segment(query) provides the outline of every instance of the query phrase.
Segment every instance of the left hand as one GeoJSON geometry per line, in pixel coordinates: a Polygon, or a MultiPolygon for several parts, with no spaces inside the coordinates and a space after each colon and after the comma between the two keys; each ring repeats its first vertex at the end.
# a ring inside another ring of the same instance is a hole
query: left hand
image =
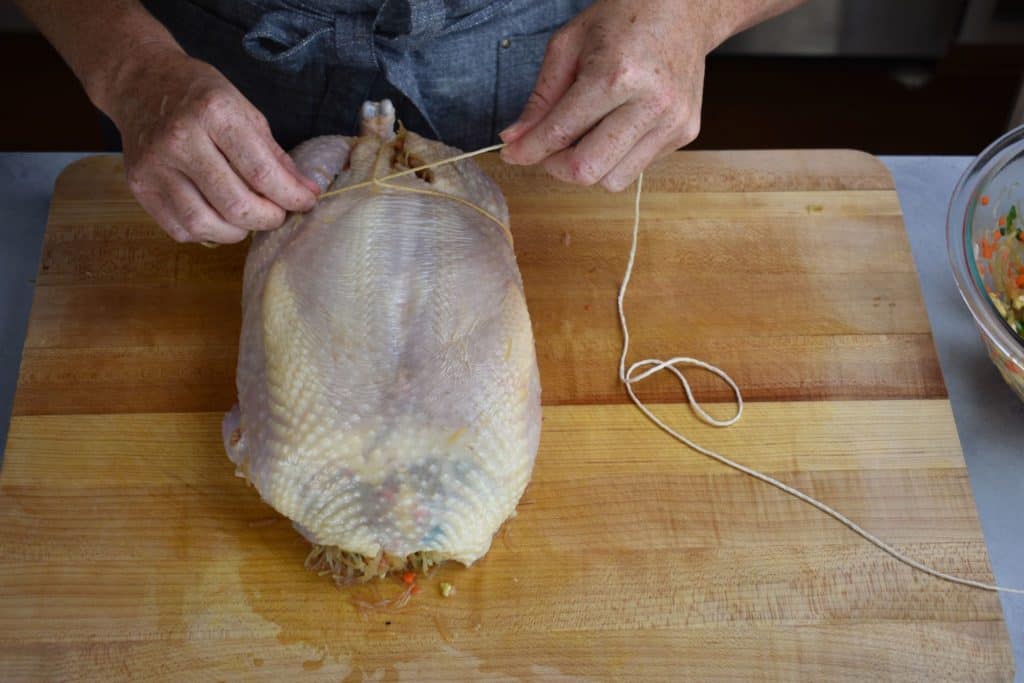
{"type": "Polygon", "coordinates": [[[699,132],[705,56],[722,38],[714,25],[716,14],[705,2],[681,2],[677,0],[599,0],[552,36],[536,85],[519,120],[500,134],[506,145],[501,156],[507,163],[529,165],[542,162],[545,169],[557,179],[583,185],[599,184],[614,192],[628,187],[653,160],[693,141],[699,132]]]}

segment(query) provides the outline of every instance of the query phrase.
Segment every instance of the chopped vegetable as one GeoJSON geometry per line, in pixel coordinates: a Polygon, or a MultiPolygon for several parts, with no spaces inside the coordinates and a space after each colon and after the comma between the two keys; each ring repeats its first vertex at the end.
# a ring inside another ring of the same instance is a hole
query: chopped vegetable
{"type": "Polygon", "coordinates": [[[988,240],[983,238],[981,244],[981,251],[983,259],[991,259],[994,254],[997,245],[996,241],[989,242],[988,240]]]}
{"type": "Polygon", "coordinates": [[[403,580],[406,573],[424,573],[444,561],[436,553],[428,551],[414,553],[404,557],[400,557],[381,552],[375,558],[342,550],[335,546],[326,546],[314,544],[305,561],[306,568],[322,576],[330,576],[338,586],[367,582],[374,578],[401,572],[403,580]]]}
{"type": "Polygon", "coordinates": [[[990,294],[990,299],[997,310],[1001,316],[1006,317],[1007,315],[1007,309],[1001,300],[990,294]]]}
{"type": "Polygon", "coordinates": [[[987,195],[983,195],[980,199],[980,201],[983,206],[987,206],[989,203],[989,198],[987,195]]]}
{"type": "Polygon", "coordinates": [[[402,582],[408,585],[414,584],[416,576],[415,573],[411,571],[406,571],[402,576],[402,582]]]}
{"type": "Polygon", "coordinates": [[[447,582],[441,582],[439,586],[440,592],[442,596],[446,598],[451,596],[454,592],[454,587],[451,583],[447,582]]]}
{"type": "Polygon", "coordinates": [[[1005,214],[998,216],[996,220],[999,227],[991,232],[984,232],[976,247],[979,274],[983,277],[989,298],[994,308],[1016,334],[1024,339],[1024,245],[1024,232],[1020,228],[1019,213],[1016,205],[1010,205],[1005,214]],[[1018,238],[1013,240],[1001,240],[1005,234],[1018,238]]]}

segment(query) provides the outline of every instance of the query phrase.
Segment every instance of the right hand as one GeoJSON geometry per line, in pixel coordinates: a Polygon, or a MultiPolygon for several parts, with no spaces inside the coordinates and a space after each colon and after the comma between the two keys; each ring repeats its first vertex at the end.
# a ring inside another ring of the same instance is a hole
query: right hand
{"type": "Polygon", "coordinates": [[[315,205],[319,189],[314,181],[302,175],[285,151],[278,146],[263,115],[214,67],[175,50],[162,50],[146,56],[144,67],[124,70],[118,77],[108,112],[121,132],[129,187],[139,202],[171,237],[179,242],[240,242],[250,231],[280,228],[288,211],[308,211],[315,205]]]}

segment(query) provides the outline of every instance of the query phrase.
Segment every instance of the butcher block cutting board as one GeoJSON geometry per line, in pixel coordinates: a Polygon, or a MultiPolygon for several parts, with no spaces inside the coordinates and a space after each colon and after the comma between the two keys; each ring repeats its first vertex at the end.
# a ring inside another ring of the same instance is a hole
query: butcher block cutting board
{"type": "MultiPolygon", "coordinates": [[[[997,595],[939,581],[903,566],[809,506],[687,449],[652,426],[629,402],[615,375],[621,343],[613,301],[627,257],[633,197],[556,184],[536,170],[505,167],[493,156],[481,162],[506,192],[537,345],[546,408],[536,471],[515,518],[497,535],[490,554],[472,568],[444,567],[404,609],[361,615],[351,602],[395,596],[402,588],[395,580],[347,591],[303,570],[305,543],[239,479],[222,451],[220,417],[233,403],[244,245],[214,249],[171,243],[129,196],[119,157],[93,157],[69,166],[56,185],[0,485],[0,680],[312,680],[605,679],[1010,680],[1014,669],[997,595]],[[454,596],[440,596],[440,581],[454,584],[454,596]]],[[[739,425],[719,430],[698,423],[669,379],[651,379],[639,391],[656,412],[698,441],[819,497],[909,554],[942,571],[991,582],[988,559],[891,178],[876,158],[850,151],[679,153],[648,171],[635,276],[626,303],[634,337],[633,358],[691,355],[720,366],[735,378],[749,402],[739,425]]],[[[695,393],[720,417],[733,414],[729,389],[706,373],[694,372],[695,393]]]]}

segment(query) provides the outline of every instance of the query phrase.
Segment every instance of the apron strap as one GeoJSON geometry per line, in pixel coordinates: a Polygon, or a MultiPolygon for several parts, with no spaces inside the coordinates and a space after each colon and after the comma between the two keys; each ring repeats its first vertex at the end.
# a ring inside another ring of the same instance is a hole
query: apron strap
{"type": "MultiPolygon", "coordinates": [[[[430,118],[418,85],[411,53],[421,45],[454,29],[462,29],[473,14],[448,27],[444,0],[384,0],[377,12],[337,12],[333,14],[305,12],[299,9],[271,11],[262,15],[253,28],[243,37],[243,48],[254,59],[271,64],[281,69],[296,72],[311,61],[321,59],[332,65],[337,65],[356,70],[380,71],[387,81],[415,106],[436,137],[440,133],[430,118]]],[[[476,13],[493,14],[489,8],[476,13]]],[[[487,17],[478,17],[476,22],[485,21],[487,17]]]]}

